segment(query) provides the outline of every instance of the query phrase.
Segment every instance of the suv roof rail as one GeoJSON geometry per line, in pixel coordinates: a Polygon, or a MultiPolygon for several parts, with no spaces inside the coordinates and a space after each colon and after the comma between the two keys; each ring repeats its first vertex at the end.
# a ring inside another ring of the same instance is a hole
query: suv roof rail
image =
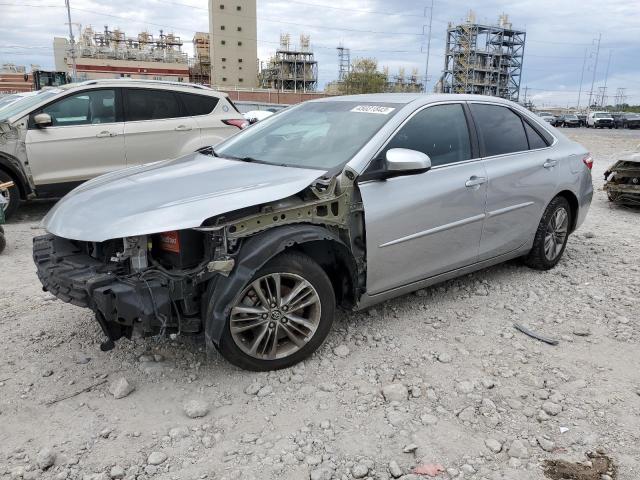
{"type": "Polygon", "coordinates": [[[87,80],[82,82],[78,82],[77,85],[94,85],[104,83],[137,83],[148,84],[167,85],[206,90],[214,90],[209,87],[203,85],[192,83],[161,80],[132,79],[124,78],[117,78],[115,79],[99,79],[87,80]]]}

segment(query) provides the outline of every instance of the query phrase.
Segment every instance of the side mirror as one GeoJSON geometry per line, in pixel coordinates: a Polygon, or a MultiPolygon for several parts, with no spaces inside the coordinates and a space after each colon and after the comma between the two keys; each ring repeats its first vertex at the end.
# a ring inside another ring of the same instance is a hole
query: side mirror
{"type": "Polygon", "coordinates": [[[52,125],[52,119],[50,115],[46,113],[40,113],[36,115],[35,115],[33,120],[34,120],[35,125],[40,128],[42,128],[47,127],[52,125]]]}
{"type": "Polygon", "coordinates": [[[386,169],[388,173],[396,175],[406,173],[417,173],[427,171],[432,167],[430,157],[424,153],[419,151],[401,148],[394,148],[386,151],[386,169]]]}

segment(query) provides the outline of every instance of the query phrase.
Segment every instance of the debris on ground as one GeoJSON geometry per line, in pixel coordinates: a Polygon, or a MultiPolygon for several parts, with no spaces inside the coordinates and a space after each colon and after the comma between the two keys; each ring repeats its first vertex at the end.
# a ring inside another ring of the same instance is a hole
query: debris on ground
{"type": "Polygon", "coordinates": [[[603,453],[597,452],[587,452],[586,455],[589,461],[583,462],[571,462],[564,460],[546,460],[544,463],[544,473],[549,479],[556,480],[615,480],[617,477],[617,469],[613,461],[603,453]]]}
{"type": "Polygon", "coordinates": [[[518,323],[514,323],[514,327],[521,332],[532,338],[539,340],[550,345],[555,346],[559,344],[559,341],[535,332],[524,326],[518,323]]]}
{"type": "Polygon", "coordinates": [[[432,477],[438,476],[440,474],[445,472],[445,468],[440,464],[421,464],[414,468],[413,473],[419,475],[424,475],[432,477]]]}

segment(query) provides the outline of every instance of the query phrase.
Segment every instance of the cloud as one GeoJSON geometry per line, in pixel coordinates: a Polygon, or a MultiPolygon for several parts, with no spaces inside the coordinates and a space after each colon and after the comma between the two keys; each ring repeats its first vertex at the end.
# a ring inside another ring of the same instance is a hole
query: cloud
{"type": "MultiPolygon", "coordinates": [[[[603,85],[608,55],[612,52],[607,89],[613,96],[617,88],[625,87],[629,102],[640,103],[640,25],[637,21],[637,3],[624,0],[597,1],[593,0],[517,0],[508,2],[496,0],[471,0],[463,3],[435,0],[429,73],[432,85],[440,77],[443,66],[447,22],[460,22],[472,8],[479,22],[494,23],[502,12],[509,14],[514,27],[526,29],[527,33],[522,83],[532,98],[560,104],[576,103],[584,57],[587,48],[587,58],[582,91],[590,89],[595,61],[593,41],[602,32],[601,50],[593,89],[603,85]]],[[[294,43],[302,33],[309,35],[318,61],[321,87],[338,76],[338,58],[336,48],[340,42],[351,49],[351,58],[376,57],[380,66],[387,65],[393,73],[403,66],[409,73],[415,67],[422,76],[425,68],[426,55],[420,51],[427,45],[422,33],[429,20],[423,15],[431,0],[343,0],[338,3],[325,0],[258,0],[258,55],[263,62],[276,50],[280,33],[290,33],[294,43]]],[[[120,28],[131,35],[145,29],[157,35],[159,28],[173,32],[190,42],[194,32],[208,30],[207,2],[202,0],[114,0],[107,2],[88,0],[72,0],[72,21],[100,29],[105,25],[120,28]]],[[[0,29],[3,33],[3,44],[0,48],[0,63],[38,64],[45,68],[53,68],[52,37],[67,35],[66,12],[59,0],[6,0],[17,6],[0,5],[0,29]]],[[[185,51],[192,53],[191,44],[185,44],[185,51]]]]}

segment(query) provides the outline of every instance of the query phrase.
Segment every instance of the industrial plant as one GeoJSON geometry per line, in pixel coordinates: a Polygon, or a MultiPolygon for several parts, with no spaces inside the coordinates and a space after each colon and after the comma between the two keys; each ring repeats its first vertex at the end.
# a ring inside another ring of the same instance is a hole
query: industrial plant
{"type": "Polygon", "coordinates": [[[459,93],[487,95],[500,97],[518,102],[519,96],[526,32],[522,30],[513,29],[507,15],[500,15],[497,26],[477,24],[474,12],[470,12],[465,22],[455,26],[450,23],[447,30],[444,71],[439,84],[439,90],[445,93],[459,93]]]}
{"type": "Polygon", "coordinates": [[[260,84],[262,88],[270,88],[283,91],[306,92],[312,92],[317,89],[318,73],[318,65],[313,52],[310,48],[310,36],[301,34],[298,46],[292,46],[290,34],[286,33],[280,35],[280,45],[265,67],[260,71],[260,84]]]}

